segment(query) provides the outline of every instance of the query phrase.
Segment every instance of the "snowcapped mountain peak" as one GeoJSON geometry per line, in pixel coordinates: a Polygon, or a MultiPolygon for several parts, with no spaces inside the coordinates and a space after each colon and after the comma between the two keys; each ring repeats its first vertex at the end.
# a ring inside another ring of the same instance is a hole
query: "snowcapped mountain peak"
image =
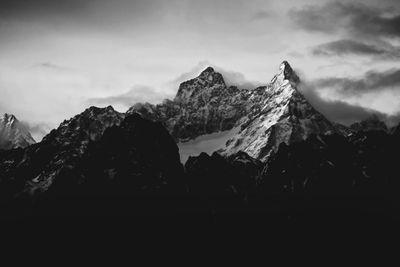
{"type": "Polygon", "coordinates": [[[128,115],[137,112],[147,119],[161,121],[181,147],[191,153],[191,143],[195,146],[203,146],[211,140],[218,139],[218,146],[211,146],[224,155],[228,156],[242,151],[254,158],[264,161],[277,149],[280,143],[284,142],[288,144],[303,140],[313,134],[320,134],[336,132],[334,126],[321,114],[313,108],[296,88],[300,79],[287,61],[283,61],[280,65],[277,73],[269,84],[250,90],[238,88],[234,86],[227,87],[221,74],[217,72],[211,67],[206,68],[198,77],[182,83],[174,100],[165,102],[156,106],[147,104],[135,105],[129,110],[128,115]]]}
{"type": "Polygon", "coordinates": [[[11,114],[5,113],[0,120],[3,124],[8,125],[12,125],[17,122],[18,122],[18,121],[15,116],[11,114]]]}
{"type": "Polygon", "coordinates": [[[335,127],[321,114],[313,108],[296,88],[300,80],[295,72],[287,61],[283,61],[279,67],[279,73],[274,76],[263,95],[259,97],[257,101],[248,101],[250,111],[242,119],[237,122],[236,126],[240,126],[240,132],[227,141],[225,147],[219,151],[225,155],[230,155],[242,151],[259,160],[266,161],[271,153],[275,152],[281,143],[289,144],[306,139],[313,134],[326,134],[336,132],[335,127]]]}
{"type": "Polygon", "coordinates": [[[279,67],[279,73],[274,76],[271,82],[273,84],[277,83],[281,84],[285,82],[285,81],[289,81],[294,87],[297,86],[300,81],[299,77],[298,76],[294,70],[292,68],[289,63],[286,60],[282,62],[279,67]]]}
{"type": "Polygon", "coordinates": [[[23,148],[30,145],[35,143],[35,142],[26,126],[18,121],[18,120],[15,116],[11,114],[5,113],[0,119],[0,149],[6,149],[6,150],[20,147],[23,148]]]}

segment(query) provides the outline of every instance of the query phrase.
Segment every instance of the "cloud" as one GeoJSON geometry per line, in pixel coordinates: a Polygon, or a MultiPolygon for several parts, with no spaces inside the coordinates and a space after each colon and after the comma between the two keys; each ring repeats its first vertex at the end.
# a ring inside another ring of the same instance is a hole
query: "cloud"
{"type": "Polygon", "coordinates": [[[247,79],[243,73],[224,69],[217,66],[214,69],[218,72],[220,72],[224,78],[225,82],[228,86],[237,86],[238,88],[253,89],[257,87],[262,85],[263,83],[256,81],[251,81],[247,79]]]}
{"type": "Polygon", "coordinates": [[[356,105],[353,105],[341,100],[328,100],[323,98],[319,93],[319,88],[315,86],[315,82],[302,82],[298,87],[299,90],[306,98],[313,107],[320,112],[330,120],[341,124],[348,125],[358,121],[364,120],[374,114],[378,115],[378,117],[387,122],[391,119],[390,123],[393,124],[393,119],[391,117],[383,113],[376,110],[370,109],[356,105]]]}
{"type": "Polygon", "coordinates": [[[396,60],[400,59],[400,49],[389,45],[384,46],[382,45],[379,47],[361,42],[347,39],[346,39],[325,43],[317,46],[312,49],[312,54],[318,56],[346,56],[350,55],[363,56],[371,56],[378,59],[384,59],[386,60],[391,59],[396,60]]]}
{"type": "Polygon", "coordinates": [[[386,71],[382,72],[370,71],[366,73],[363,77],[356,78],[338,77],[332,77],[320,79],[314,81],[314,86],[320,88],[329,88],[334,89],[339,92],[345,95],[359,95],[365,93],[386,90],[400,90],[400,69],[393,69],[386,71]]]}
{"type": "Polygon", "coordinates": [[[391,61],[400,59],[400,46],[394,45],[400,37],[400,3],[393,2],[391,7],[382,8],[377,2],[375,6],[370,4],[343,2],[336,1],[334,2],[328,2],[322,5],[309,5],[299,8],[294,8],[290,10],[288,14],[295,27],[299,28],[311,33],[322,33],[334,36],[339,40],[327,42],[313,47],[311,51],[311,55],[330,57],[337,56],[341,57],[348,56],[369,57],[375,60],[391,61]]]}
{"type": "Polygon", "coordinates": [[[32,136],[36,142],[40,142],[44,136],[48,134],[54,127],[52,127],[47,123],[43,122],[33,123],[35,122],[20,121],[20,122],[29,132],[32,136]]]}
{"type": "Polygon", "coordinates": [[[173,86],[176,91],[178,90],[179,84],[185,81],[192,79],[196,77],[205,69],[212,64],[208,61],[206,60],[202,60],[204,61],[201,61],[195,66],[190,70],[187,72],[185,72],[180,75],[168,83],[172,86],[173,86]]]}
{"type": "Polygon", "coordinates": [[[136,103],[142,102],[148,102],[154,104],[160,103],[166,98],[171,98],[172,96],[167,94],[158,92],[158,91],[151,87],[142,85],[137,85],[133,87],[127,92],[122,94],[103,97],[93,98],[88,99],[88,104],[93,105],[116,105],[117,107],[121,107],[126,109],[132,106],[136,103]]]}
{"type": "Polygon", "coordinates": [[[373,37],[400,37],[400,15],[398,11],[396,14],[394,9],[385,9],[369,6],[359,3],[330,2],[320,6],[313,5],[309,5],[299,9],[293,9],[289,11],[289,15],[297,26],[307,31],[314,32],[333,33],[341,31],[345,31],[350,34],[373,37]]]}

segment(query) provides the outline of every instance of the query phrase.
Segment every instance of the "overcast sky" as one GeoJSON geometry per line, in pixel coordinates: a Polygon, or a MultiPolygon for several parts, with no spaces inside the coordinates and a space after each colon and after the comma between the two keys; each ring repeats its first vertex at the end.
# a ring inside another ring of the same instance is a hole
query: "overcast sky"
{"type": "Polygon", "coordinates": [[[394,0],[357,1],[285,0],[274,1],[262,0],[132,0],[66,0],[62,1],[46,0],[7,0],[0,3],[0,113],[12,113],[22,120],[30,124],[37,140],[47,131],[91,105],[103,106],[111,104],[122,112],[137,101],[159,102],[164,98],[173,97],[180,82],[195,76],[208,65],[214,66],[225,75],[228,82],[248,87],[255,86],[269,82],[283,60],[288,60],[304,81],[300,88],[314,106],[332,120],[347,123],[364,118],[373,110],[394,119],[400,111],[400,1],[394,0]]]}

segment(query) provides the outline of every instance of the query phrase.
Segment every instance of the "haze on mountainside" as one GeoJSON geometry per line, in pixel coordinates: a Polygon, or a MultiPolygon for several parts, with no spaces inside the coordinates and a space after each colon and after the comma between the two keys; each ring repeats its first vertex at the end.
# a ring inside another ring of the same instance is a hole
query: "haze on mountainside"
{"type": "Polygon", "coordinates": [[[1,1],[0,9],[0,114],[13,114],[27,126],[37,141],[62,122],[92,105],[103,106],[113,105],[119,112],[124,112],[137,102],[161,103],[165,98],[172,99],[176,93],[180,83],[195,77],[209,65],[223,75],[226,85],[235,85],[242,89],[252,89],[268,83],[278,64],[287,59],[301,77],[302,83],[297,87],[309,102],[329,120],[349,125],[375,114],[391,125],[396,124],[400,109],[399,100],[399,2],[394,0],[342,1],[289,1],[240,1],[216,1],[172,0],[127,1],[83,0],[57,1],[40,0],[36,1],[1,1]]]}

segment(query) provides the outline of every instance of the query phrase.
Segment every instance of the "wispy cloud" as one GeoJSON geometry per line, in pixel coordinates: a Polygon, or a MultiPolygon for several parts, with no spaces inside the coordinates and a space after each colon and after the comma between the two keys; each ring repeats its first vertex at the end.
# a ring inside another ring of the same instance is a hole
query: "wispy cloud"
{"type": "Polygon", "coordinates": [[[335,41],[331,41],[312,47],[312,55],[319,56],[351,56],[368,57],[372,59],[387,60],[391,61],[400,59],[400,47],[394,44],[400,37],[400,11],[393,8],[379,6],[375,6],[359,3],[337,2],[329,2],[322,5],[308,5],[300,8],[290,9],[289,14],[295,28],[303,30],[310,33],[321,33],[330,36],[337,36],[335,41]]]}
{"type": "Polygon", "coordinates": [[[366,73],[363,77],[354,78],[342,77],[330,77],[317,80],[313,82],[316,87],[321,88],[331,88],[345,95],[358,95],[362,94],[376,91],[389,90],[400,90],[400,69],[395,69],[382,72],[370,71],[366,73]]]}
{"type": "Polygon", "coordinates": [[[92,98],[88,99],[88,104],[93,105],[116,105],[123,108],[127,109],[137,103],[148,102],[154,104],[160,103],[163,99],[170,98],[173,96],[163,93],[161,93],[153,88],[148,86],[140,85],[136,85],[131,88],[128,92],[121,94],[102,97],[92,98]]]}
{"type": "Polygon", "coordinates": [[[394,119],[386,114],[376,110],[367,108],[357,105],[351,104],[341,100],[329,100],[322,97],[319,90],[322,88],[317,87],[314,82],[306,82],[308,81],[300,83],[299,89],[313,107],[326,116],[329,120],[340,123],[345,125],[349,125],[355,122],[363,120],[369,117],[373,114],[377,115],[383,120],[392,125],[394,121],[398,122],[398,118],[394,119]]]}
{"type": "Polygon", "coordinates": [[[297,26],[308,31],[331,33],[341,31],[346,31],[353,34],[375,37],[379,36],[384,37],[400,37],[400,13],[394,13],[394,10],[386,8],[384,9],[359,3],[333,2],[329,2],[324,5],[310,5],[300,8],[290,10],[291,17],[297,26]]]}
{"type": "Polygon", "coordinates": [[[400,49],[389,45],[383,46],[384,45],[378,46],[372,45],[357,41],[346,39],[325,43],[317,46],[312,49],[312,54],[319,56],[347,56],[351,55],[362,56],[370,56],[375,59],[390,60],[400,60],[400,49]]]}
{"type": "Polygon", "coordinates": [[[32,136],[36,142],[40,142],[44,136],[48,134],[54,127],[50,126],[48,123],[42,122],[36,122],[38,123],[33,122],[21,121],[20,122],[29,132],[32,136]]]}

